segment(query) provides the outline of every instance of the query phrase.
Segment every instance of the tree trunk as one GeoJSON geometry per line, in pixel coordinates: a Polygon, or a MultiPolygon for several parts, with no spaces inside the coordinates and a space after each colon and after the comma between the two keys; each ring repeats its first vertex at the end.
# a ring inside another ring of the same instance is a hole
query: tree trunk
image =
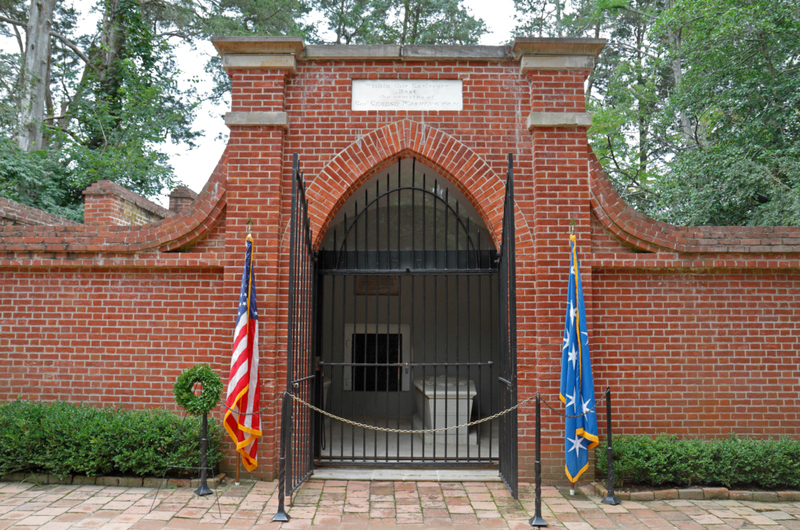
{"type": "MultiPolygon", "coordinates": [[[[673,82],[673,91],[679,90],[681,85],[682,75],[681,42],[681,29],[675,30],[669,26],[667,30],[668,39],[672,55],[671,63],[673,82]]],[[[685,145],[690,148],[693,146],[693,137],[691,125],[689,118],[684,109],[681,109],[679,115],[680,129],[685,145]]],[[[665,10],[670,12],[674,7],[674,0],[667,0],[665,10]]]]}
{"type": "Polygon", "coordinates": [[[21,105],[21,118],[22,128],[17,135],[17,143],[20,148],[29,151],[41,150],[43,146],[42,123],[44,116],[47,84],[49,80],[50,40],[54,10],[57,0],[31,0],[23,67],[21,74],[23,93],[21,105]]]}

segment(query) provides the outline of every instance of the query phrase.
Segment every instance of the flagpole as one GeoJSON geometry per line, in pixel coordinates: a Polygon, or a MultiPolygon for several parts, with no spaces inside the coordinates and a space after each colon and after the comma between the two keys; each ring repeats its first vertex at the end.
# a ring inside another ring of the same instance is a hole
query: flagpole
{"type": "MultiPolygon", "coordinates": [[[[575,240],[575,236],[574,227],[576,223],[572,218],[569,224],[569,233],[570,237],[575,243],[577,246],[577,241],[575,240]]],[[[575,496],[575,481],[570,481],[570,496],[575,496]]],[[[578,328],[578,345],[580,349],[580,331],[578,328]]],[[[577,306],[577,291],[576,289],[576,308],[577,306]]],[[[576,276],[578,271],[576,266],[576,276]]],[[[573,260],[575,259],[573,251],[573,260]]],[[[576,284],[577,282],[577,275],[576,277],[576,284]]]]}
{"type": "Polygon", "coordinates": [[[236,446],[236,474],[234,484],[239,486],[241,477],[241,466],[243,458],[246,469],[252,471],[257,465],[257,440],[262,434],[260,426],[259,405],[258,354],[258,319],[253,267],[254,263],[251,228],[253,224],[252,218],[246,222],[247,229],[245,259],[238,305],[231,364],[231,373],[228,384],[228,394],[226,400],[227,411],[223,421],[224,426],[236,446]],[[245,443],[245,447],[240,447],[240,443],[245,443]]]}
{"type": "MultiPolygon", "coordinates": [[[[576,246],[577,242],[575,238],[574,227],[576,223],[573,219],[570,220],[569,231],[570,239],[574,240],[576,246]]],[[[570,481],[570,496],[575,496],[575,481],[570,481]]],[[[580,329],[578,329],[578,345],[580,349],[580,329]]],[[[576,285],[577,283],[577,276],[578,272],[576,266],[576,285]]],[[[572,260],[575,260],[574,249],[573,254],[572,260]]],[[[577,306],[577,291],[576,289],[576,308],[577,306]]]]}
{"type": "MultiPolygon", "coordinates": [[[[237,452],[235,485],[238,486],[240,485],[240,477],[241,455],[239,455],[237,450],[237,452]]],[[[253,224],[252,218],[248,218],[248,220],[246,224],[247,228],[247,238],[252,238],[251,232],[251,228],[253,224]]]]}
{"type": "MultiPolygon", "coordinates": [[[[233,485],[239,486],[239,471],[242,466],[242,457],[237,450],[236,459],[236,480],[233,485]]],[[[247,238],[251,238],[254,236],[251,232],[253,225],[253,219],[248,216],[246,225],[247,225],[247,238]]]]}
{"type": "Polygon", "coordinates": [[[599,442],[596,420],[596,416],[590,417],[594,412],[592,404],[594,400],[594,389],[591,370],[588,339],[588,332],[585,319],[585,311],[577,252],[577,239],[574,232],[575,221],[571,220],[569,229],[570,249],[571,256],[567,298],[567,312],[562,350],[560,399],[565,405],[565,438],[566,460],[565,471],[570,483],[570,496],[574,496],[577,481],[583,472],[589,468],[589,450],[594,448],[599,442]],[[579,408],[583,408],[583,413],[579,413],[579,408]]]}

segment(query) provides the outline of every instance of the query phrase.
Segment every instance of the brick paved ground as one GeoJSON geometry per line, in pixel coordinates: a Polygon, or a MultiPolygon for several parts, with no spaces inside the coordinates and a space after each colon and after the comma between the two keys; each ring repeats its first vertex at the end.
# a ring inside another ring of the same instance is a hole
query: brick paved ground
{"type": "MultiPolygon", "coordinates": [[[[289,511],[292,521],[280,525],[270,521],[277,507],[276,482],[262,482],[221,486],[218,504],[213,496],[197,498],[189,488],[162,490],[156,495],[156,489],[95,486],[34,485],[25,483],[0,483],[0,530],[89,528],[124,529],[194,528],[199,529],[272,529],[341,528],[346,529],[499,528],[526,529],[534,508],[533,488],[529,485],[521,486],[521,501],[514,501],[501,483],[482,483],[315,481],[311,480],[299,490],[289,511]]],[[[544,488],[543,514],[550,528],[585,529],[756,529],[800,529],[800,502],[770,503],[724,500],[716,501],[684,500],[639,502],[625,501],[619,506],[604,506],[598,497],[590,495],[565,496],[554,488],[544,488]]]]}

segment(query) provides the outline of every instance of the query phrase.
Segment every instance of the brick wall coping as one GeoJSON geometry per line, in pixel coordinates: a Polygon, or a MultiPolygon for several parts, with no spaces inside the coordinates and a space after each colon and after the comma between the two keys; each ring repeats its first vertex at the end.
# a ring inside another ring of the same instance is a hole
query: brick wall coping
{"type": "Polygon", "coordinates": [[[553,56],[588,56],[595,59],[605,44],[605,39],[543,38],[517,38],[512,46],[446,45],[306,45],[300,37],[247,36],[249,37],[212,37],[211,42],[223,57],[231,55],[292,55],[298,60],[465,60],[491,61],[518,60],[524,56],[534,55],[553,56]]]}
{"type": "Polygon", "coordinates": [[[226,206],[227,148],[203,190],[191,206],[159,222],[136,226],[104,226],[88,225],[32,227],[7,226],[0,228],[0,252],[10,253],[4,258],[11,259],[16,256],[28,258],[32,254],[37,255],[46,254],[47,259],[71,258],[75,254],[119,253],[126,254],[154,251],[166,252],[176,250],[189,245],[202,237],[219,222],[226,206]]]}
{"type": "Polygon", "coordinates": [[[170,198],[182,198],[186,199],[195,200],[198,196],[198,194],[189,188],[185,186],[179,186],[172,191],[169,195],[170,198]]]}
{"type": "Polygon", "coordinates": [[[32,226],[41,225],[80,225],[77,222],[34,208],[4,198],[0,198],[0,219],[8,219],[20,225],[32,226]]]}
{"type": "Polygon", "coordinates": [[[594,154],[589,147],[591,206],[594,214],[606,229],[622,241],[640,250],[653,253],[668,251],[697,254],[781,254],[785,255],[800,254],[800,227],[766,226],[748,227],[729,227],[709,226],[679,227],[655,220],[637,211],[622,200],[594,154]]]}
{"type": "Polygon", "coordinates": [[[143,197],[112,181],[105,180],[101,180],[94,183],[82,192],[85,195],[112,195],[120,198],[134,205],[163,219],[172,215],[173,212],[143,197]]]}
{"type": "Polygon", "coordinates": [[[39,269],[51,272],[58,270],[70,270],[79,269],[84,270],[101,268],[110,270],[131,269],[139,270],[144,269],[223,269],[227,266],[235,265],[234,260],[228,261],[222,253],[185,254],[181,253],[151,253],[139,254],[133,257],[129,254],[104,254],[100,257],[89,257],[85,254],[78,255],[71,253],[63,253],[25,253],[23,257],[12,257],[0,258],[0,268],[5,272],[15,269],[24,272],[39,269]]]}
{"type": "Polygon", "coordinates": [[[800,253],[796,254],[776,255],[767,253],[761,254],[700,256],[692,254],[677,255],[668,253],[665,258],[660,254],[604,254],[593,254],[581,259],[581,265],[595,271],[604,269],[615,270],[625,269],[670,272],[697,271],[701,270],[718,272],[752,270],[773,270],[800,271],[800,253]]]}

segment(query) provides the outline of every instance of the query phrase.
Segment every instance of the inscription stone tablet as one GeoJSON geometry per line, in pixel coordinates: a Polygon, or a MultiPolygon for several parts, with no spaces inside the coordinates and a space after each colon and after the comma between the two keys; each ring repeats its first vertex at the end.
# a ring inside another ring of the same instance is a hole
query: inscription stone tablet
{"type": "Polygon", "coordinates": [[[373,110],[463,110],[462,80],[403,80],[392,79],[388,80],[352,80],[352,111],[373,110]]]}

